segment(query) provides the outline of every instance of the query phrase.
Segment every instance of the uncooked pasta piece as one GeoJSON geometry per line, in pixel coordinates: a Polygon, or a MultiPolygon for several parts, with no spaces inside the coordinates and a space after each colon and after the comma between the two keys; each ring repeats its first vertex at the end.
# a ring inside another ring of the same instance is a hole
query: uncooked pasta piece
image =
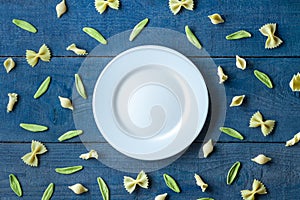
{"type": "Polygon", "coordinates": [[[163,173],[163,177],[166,185],[172,190],[177,193],[180,193],[180,189],[177,183],[174,178],[169,175],[165,173],[164,175],[163,173]]]}
{"type": "Polygon", "coordinates": [[[34,33],[38,32],[37,31],[37,30],[33,25],[26,21],[18,19],[13,19],[12,22],[17,26],[24,30],[34,33]]]}
{"type": "Polygon", "coordinates": [[[253,200],[255,199],[255,195],[258,194],[262,195],[263,194],[267,194],[266,188],[263,183],[255,179],[254,180],[252,186],[252,190],[242,190],[241,193],[243,199],[246,200],[253,200]]]}
{"type": "Polygon", "coordinates": [[[75,194],[81,194],[89,191],[88,190],[88,189],[81,184],[79,183],[75,184],[71,186],[68,186],[68,188],[72,190],[75,194]]]}
{"type": "Polygon", "coordinates": [[[196,181],[196,183],[200,188],[201,186],[202,192],[206,192],[205,191],[208,186],[208,184],[206,184],[198,174],[195,174],[194,177],[196,181]]]}
{"type": "Polygon", "coordinates": [[[136,179],[130,178],[132,177],[124,176],[124,181],[123,179],[124,186],[127,192],[131,193],[130,194],[135,190],[136,186],[137,185],[138,185],[143,188],[148,189],[148,187],[149,183],[148,178],[145,172],[143,171],[141,171],[138,175],[136,179]]]}
{"type": "Polygon", "coordinates": [[[217,24],[224,23],[224,21],[220,14],[216,13],[215,14],[209,15],[208,18],[210,19],[212,24],[217,24]]]}
{"type": "Polygon", "coordinates": [[[207,158],[209,154],[213,151],[214,148],[213,143],[211,138],[210,140],[206,142],[203,146],[203,152],[204,158],[207,158]]]}
{"type": "Polygon", "coordinates": [[[107,185],[104,180],[100,177],[98,177],[97,180],[98,184],[103,200],[109,200],[109,189],[107,185]]]}
{"type": "Polygon", "coordinates": [[[7,105],[7,112],[11,112],[12,111],[15,104],[18,100],[18,94],[14,93],[8,93],[9,101],[7,105]]]}
{"type": "Polygon", "coordinates": [[[66,49],[67,50],[73,51],[76,55],[87,55],[88,53],[87,54],[86,50],[78,48],[77,48],[76,44],[72,43],[74,44],[69,45],[66,49]]]}
{"type": "Polygon", "coordinates": [[[238,31],[226,36],[226,39],[229,40],[234,40],[238,39],[247,38],[251,37],[251,34],[248,32],[244,30],[239,30],[241,31],[238,31]]]}
{"type": "Polygon", "coordinates": [[[67,10],[67,8],[65,0],[62,0],[58,5],[57,3],[56,8],[57,18],[60,18],[67,10]]]}
{"type": "Polygon", "coordinates": [[[145,19],[139,22],[133,29],[130,35],[129,40],[130,41],[132,41],[137,37],[147,24],[149,20],[150,19],[146,18],[145,19]]]}
{"type": "Polygon", "coordinates": [[[82,81],[80,76],[78,75],[80,74],[76,74],[74,75],[75,77],[75,84],[77,91],[82,98],[87,99],[87,96],[84,85],[82,81]]]}
{"type": "Polygon", "coordinates": [[[72,110],[74,109],[72,103],[70,99],[64,97],[58,96],[58,97],[60,101],[61,107],[66,108],[72,110]]]}
{"type": "Polygon", "coordinates": [[[273,88],[273,85],[271,80],[268,75],[260,71],[256,70],[254,70],[254,74],[256,77],[258,79],[269,88],[271,88],[269,89],[273,88]]]}
{"type": "Polygon", "coordinates": [[[84,160],[89,160],[87,159],[93,158],[98,159],[98,155],[97,151],[93,150],[91,150],[87,153],[83,154],[82,153],[79,157],[84,160]]]}
{"type": "Polygon", "coordinates": [[[48,127],[43,125],[36,124],[20,123],[20,127],[28,131],[35,132],[42,132],[48,130],[48,127]]]}
{"type": "Polygon", "coordinates": [[[196,48],[201,49],[202,47],[202,46],[199,41],[198,39],[186,24],[185,29],[186,36],[188,40],[188,41],[196,47],[196,48]]]}
{"type": "Polygon", "coordinates": [[[34,95],[35,100],[36,99],[43,95],[48,89],[51,81],[51,77],[49,75],[41,84],[34,95]]]}
{"type": "Polygon", "coordinates": [[[262,114],[258,111],[251,117],[249,125],[249,127],[255,128],[260,126],[263,134],[265,136],[269,135],[272,131],[275,125],[275,120],[268,120],[264,121],[263,118],[262,114]]]}
{"type": "Polygon", "coordinates": [[[220,127],[219,130],[228,135],[235,138],[242,140],[244,139],[243,135],[241,134],[237,131],[231,128],[227,127],[220,127]]]}
{"type": "Polygon", "coordinates": [[[241,166],[241,163],[238,161],[234,163],[228,172],[227,177],[227,185],[231,185],[234,181],[236,178],[238,173],[241,166]]]}
{"type": "Polygon", "coordinates": [[[32,140],[31,147],[31,152],[26,154],[22,157],[23,162],[28,165],[33,167],[37,167],[38,165],[38,160],[37,155],[43,154],[47,152],[47,150],[45,146],[40,142],[32,140]]]}
{"type": "Polygon", "coordinates": [[[293,138],[287,141],[285,146],[288,146],[286,147],[291,146],[292,146],[296,144],[300,141],[300,132],[296,134],[295,134],[293,138]]]}
{"type": "Polygon", "coordinates": [[[205,197],[203,198],[199,198],[196,200],[215,200],[213,198],[205,197]]]}
{"type": "Polygon", "coordinates": [[[272,49],[277,47],[283,43],[283,41],[278,37],[274,35],[276,30],[276,23],[269,23],[271,24],[266,24],[259,29],[259,30],[263,35],[268,37],[265,43],[265,48],[268,49],[272,49]]]}
{"type": "Polygon", "coordinates": [[[241,95],[239,96],[235,96],[233,97],[231,102],[230,107],[240,106],[242,104],[245,97],[245,95],[241,95]]]}
{"type": "Polygon", "coordinates": [[[102,44],[106,45],[107,43],[106,39],[102,36],[102,34],[95,29],[90,27],[84,27],[82,30],[91,37],[93,38],[102,44]]]}
{"type": "Polygon", "coordinates": [[[70,139],[77,136],[81,135],[83,132],[82,130],[73,130],[69,131],[60,136],[58,139],[60,142],[70,139]]]}
{"type": "Polygon", "coordinates": [[[97,11],[101,14],[106,10],[107,6],[113,9],[118,10],[120,2],[118,1],[120,0],[95,0],[95,7],[97,11]]]}
{"type": "Polygon", "coordinates": [[[50,200],[54,192],[54,183],[50,183],[44,192],[41,200],[50,200]]]}
{"type": "Polygon", "coordinates": [[[180,11],[182,7],[183,7],[188,10],[193,10],[194,5],[194,1],[192,0],[169,0],[169,7],[172,13],[175,15],[180,11]]]}
{"type": "Polygon", "coordinates": [[[83,166],[79,165],[77,166],[73,166],[60,168],[56,168],[55,171],[60,174],[72,174],[77,172],[83,169],[83,166]]]}
{"type": "Polygon", "coordinates": [[[237,55],[236,56],[236,67],[243,70],[246,69],[246,60],[243,58],[242,58],[237,55]]]}
{"type": "Polygon", "coordinates": [[[30,50],[26,50],[26,59],[28,64],[33,67],[38,63],[39,59],[40,59],[45,62],[50,62],[51,54],[51,53],[48,47],[44,44],[40,47],[38,54],[34,51],[30,50]]]}
{"type": "Polygon", "coordinates": [[[270,161],[272,160],[272,159],[268,157],[263,154],[259,154],[259,155],[252,159],[250,160],[257,163],[261,165],[265,164],[270,161]]]}
{"type": "Polygon", "coordinates": [[[294,91],[300,91],[300,72],[298,72],[298,73],[294,75],[289,84],[289,85],[293,92],[294,91]]]}
{"type": "Polygon", "coordinates": [[[217,74],[219,77],[219,83],[221,84],[225,82],[228,78],[227,74],[226,76],[221,66],[218,66],[217,73],[217,74]]]}
{"type": "Polygon", "coordinates": [[[22,188],[19,181],[15,175],[14,174],[10,174],[9,177],[10,186],[13,191],[17,196],[21,197],[23,193],[22,190],[22,188]]]}
{"type": "Polygon", "coordinates": [[[168,194],[166,193],[158,195],[157,195],[154,200],[165,200],[168,194]]]}
{"type": "Polygon", "coordinates": [[[13,59],[10,57],[6,59],[3,64],[5,68],[7,73],[8,73],[15,67],[15,63],[13,59]]]}

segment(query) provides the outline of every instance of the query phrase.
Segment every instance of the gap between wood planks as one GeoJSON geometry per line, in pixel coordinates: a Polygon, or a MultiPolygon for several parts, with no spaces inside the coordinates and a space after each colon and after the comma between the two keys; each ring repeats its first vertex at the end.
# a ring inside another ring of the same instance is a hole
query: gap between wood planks
{"type": "MultiPolygon", "coordinates": [[[[300,56],[255,56],[243,55],[239,55],[242,56],[244,58],[273,58],[271,59],[278,58],[280,59],[285,58],[300,58],[300,56]]],[[[116,56],[117,55],[112,55],[114,56],[53,56],[50,58],[84,58],[88,57],[92,58],[96,57],[95,58],[99,57],[100,58],[112,58],[116,56]]],[[[235,60],[235,56],[188,56],[186,57],[193,58],[234,58],[235,60]]],[[[26,58],[26,56],[15,56],[17,55],[6,56],[0,55],[0,58],[14,57],[19,58],[26,58]]]]}

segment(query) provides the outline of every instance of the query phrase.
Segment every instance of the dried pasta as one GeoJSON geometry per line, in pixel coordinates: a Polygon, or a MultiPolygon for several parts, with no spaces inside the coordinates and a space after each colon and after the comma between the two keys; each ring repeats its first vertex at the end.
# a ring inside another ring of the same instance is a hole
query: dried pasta
{"type": "Polygon", "coordinates": [[[277,47],[283,43],[283,41],[278,37],[274,35],[276,30],[276,23],[269,23],[271,24],[266,24],[259,29],[259,30],[263,35],[268,37],[265,43],[265,48],[268,49],[272,49],[277,47]]]}
{"type": "Polygon", "coordinates": [[[203,154],[204,158],[207,158],[209,154],[213,151],[214,148],[213,143],[211,138],[210,140],[205,143],[202,148],[203,150],[203,154]]]}
{"type": "Polygon", "coordinates": [[[11,112],[12,111],[15,104],[18,100],[18,94],[14,93],[8,93],[9,101],[7,105],[7,112],[11,112]]]}
{"type": "Polygon", "coordinates": [[[113,9],[118,10],[120,2],[118,1],[120,0],[95,0],[95,7],[97,11],[101,14],[106,10],[107,6],[113,9]]]}
{"type": "Polygon", "coordinates": [[[148,189],[148,187],[149,183],[148,178],[145,172],[143,171],[141,171],[138,175],[136,179],[130,178],[132,177],[124,176],[124,181],[123,179],[124,186],[127,192],[131,193],[130,194],[135,190],[136,186],[137,185],[138,185],[143,188],[148,189]]]}
{"type": "Polygon", "coordinates": [[[220,14],[216,13],[215,14],[209,15],[208,18],[210,19],[212,24],[217,24],[224,23],[224,21],[220,14]]]}
{"type": "Polygon", "coordinates": [[[240,57],[237,55],[236,56],[236,67],[240,69],[245,70],[246,68],[246,60],[245,59],[240,57]]]}
{"type": "Polygon", "coordinates": [[[245,95],[241,95],[239,96],[235,96],[233,97],[231,102],[230,107],[240,106],[242,104],[245,97],[245,95]]]}
{"type": "Polygon", "coordinates": [[[255,128],[260,126],[263,134],[265,136],[269,135],[272,131],[275,125],[275,120],[268,120],[264,121],[263,118],[262,114],[258,111],[251,117],[249,127],[255,128]]]}
{"type": "Polygon", "coordinates": [[[205,191],[208,186],[208,184],[206,184],[198,174],[195,174],[194,177],[196,181],[196,183],[200,188],[201,186],[202,192],[206,192],[205,191]]]}
{"type": "Polygon", "coordinates": [[[61,107],[66,108],[72,110],[74,109],[72,103],[70,99],[64,97],[58,96],[58,97],[60,101],[61,107]]]}
{"type": "Polygon", "coordinates": [[[246,200],[253,200],[255,199],[255,195],[258,194],[267,194],[266,188],[263,183],[255,179],[254,180],[252,186],[252,190],[242,190],[241,193],[243,199],[246,200]]]}
{"type": "Polygon", "coordinates": [[[81,194],[89,191],[88,190],[88,189],[81,184],[79,183],[75,184],[71,186],[68,186],[68,188],[72,190],[75,194],[81,194]]]}
{"type": "Polygon", "coordinates": [[[261,165],[265,164],[270,161],[272,160],[272,159],[268,157],[263,154],[259,154],[259,155],[252,159],[251,158],[252,161],[257,163],[261,165]]]}
{"type": "Polygon", "coordinates": [[[180,11],[182,7],[183,7],[188,10],[193,10],[194,5],[194,1],[192,0],[169,0],[169,7],[172,13],[175,15],[180,11]]]}
{"type": "Polygon", "coordinates": [[[87,153],[83,154],[82,153],[79,157],[84,160],[89,160],[87,159],[93,158],[98,159],[98,155],[97,151],[93,150],[91,150],[87,153]]]}
{"type": "Polygon", "coordinates": [[[300,132],[296,134],[295,134],[293,138],[287,141],[285,146],[288,146],[286,147],[291,146],[292,146],[296,144],[300,141],[300,132]]]}
{"type": "Polygon", "coordinates": [[[289,84],[289,85],[293,92],[294,91],[300,91],[300,72],[298,72],[298,73],[294,75],[289,84]]]}
{"type": "Polygon", "coordinates": [[[5,68],[7,73],[8,73],[15,67],[15,63],[13,59],[10,57],[6,59],[3,64],[5,68]]]}
{"type": "Polygon", "coordinates": [[[26,59],[28,64],[33,67],[38,63],[39,59],[40,59],[45,62],[50,62],[51,54],[51,53],[48,47],[44,44],[40,47],[40,48],[38,53],[35,52],[31,50],[26,50],[26,59]]]}
{"type": "Polygon", "coordinates": [[[23,162],[28,165],[33,167],[37,167],[38,165],[38,160],[37,155],[46,153],[47,151],[46,147],[40,142],[32,140],[31,147],[31,152],[26,154],[22,157],[23,162]]]}
{"type": "Polygon", "coordinates": [[[57,18],[60,18],[67,10],[67,8],[65,0],[62,0],[58,5],[57,3],[56,8],[57,18]]]}
{"type": "Polygon", "coordinates": [[[165,200],[168,194],[166,193],[158,195],[157,195],[154,200],[165,200]]]}
{"type": "Polygon", "coordinates": [[[218,66],[217,73],[217,74],[219,77],[219,83],[221,84],[225,82],[228,78],[228,77],[223,71],[222,67],[220,66],[218,66]]]}
{"type": "Polygon", "coordinates": [[[72,43],[74,44],[69,45],[66,49],[67,50],[73,51],[76,55],[87,55],[88,53],[87,54],[86,50],[78,48],[76,45],[77,44],[72,43]]]}

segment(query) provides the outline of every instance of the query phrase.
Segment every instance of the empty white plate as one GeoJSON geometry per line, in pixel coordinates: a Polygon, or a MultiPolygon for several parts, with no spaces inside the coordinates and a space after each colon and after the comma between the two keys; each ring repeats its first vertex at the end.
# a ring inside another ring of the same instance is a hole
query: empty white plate
{"type": "Polygon", "coordinates": [[[100,75],[95,85],[92,104],[94,117],[98,128],[108,143],[120,152],[130,157],[143,160],[158,160],[167,158],[175,155],[182,151],[190,145],[200,132],[205,122],[209,105],[207,89],[203,77],[195,65],[186,57],[178,52],[168,48],[160,46],[147,45],[133,48],[121,53],[112,60],[105,68],[100,75]]]}

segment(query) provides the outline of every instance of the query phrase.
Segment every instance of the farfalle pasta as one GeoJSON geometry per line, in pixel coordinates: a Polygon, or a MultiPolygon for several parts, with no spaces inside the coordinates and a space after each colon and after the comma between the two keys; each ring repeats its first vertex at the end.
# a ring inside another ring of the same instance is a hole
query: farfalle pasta
{"type": "Polygon", "coordinates": [[[252,186],[252,190],[242,190],[241,193],[243,199],[246,200],[253,200],[255,199],[255,195],[258,194],[267,194],[266,188],[263,183],[255,179],[254,180],[252,186]]]}
{"type": "Polygon", "coordinates": [[[40,142],[32,140],[31,147],[31,152],[26,154],[22,157],[23,162],[28,165],[33,167],[37,167],[38,165],[38,160],[37,155],[39,154],[43,154],[47,152],[47,150],[45,146],[40,142]]]}
{"type": "Polygon", "coordinates": [[[50,62],[51,54],[51,53],[48,47],[44,44],[40,47],[40,48],[38,53],[32,50],[26,50],[26,59],[28,64],[33,67],[38,63],[39,59],[40,59],[45,62],[50,62]]]}
{"type": "Polygon", "coordinates": [[[269,135],[272,131],[275,125],[275,120],[265,120],[264,122],[262,114],[258,111],[251,117],[249,125],[249,127],[255,128],[260,126],[263,134],[265,136],[269,135]]]}
{"type": "Polygon", "coordinates": [[[172,13],[175,15],[180,11],[182,7],[183,7],[188,10],[193,10],[194,5],[194,1],[192,0],[169,0],[169,7],[172,13]]]}
{"type": "Polygon", "coordinates": [[[107,6],[113,9],[118,10],[120,2],[118,1],[120,0],[95,0],[95,7],[97,11],[101,14],[107,9],[107,6]]]}
{"type": "Polygon", "coordinates": [[[143,171],[141,171],[138,175],[136,179],[130,178],[132,177],[124,176],[124,181],[123,181],[125,189],[131,194],[134,191],[136,187],[136,185],[138,185],[143,188],[148,189],[148,187],[149,183],[148,178],[145,172],[143,171]]]}
{"type": "Polygon", "coordinates": [[[277,47],[283,43],[283,41],[278,37],[274,35],[276,30],[276,23],[269,23],[271,24],[266,24],[259,29],[259,30],[263,35],[268,37],[265,43],[265,48],[268,49],[272,49],[277,47]]]}

